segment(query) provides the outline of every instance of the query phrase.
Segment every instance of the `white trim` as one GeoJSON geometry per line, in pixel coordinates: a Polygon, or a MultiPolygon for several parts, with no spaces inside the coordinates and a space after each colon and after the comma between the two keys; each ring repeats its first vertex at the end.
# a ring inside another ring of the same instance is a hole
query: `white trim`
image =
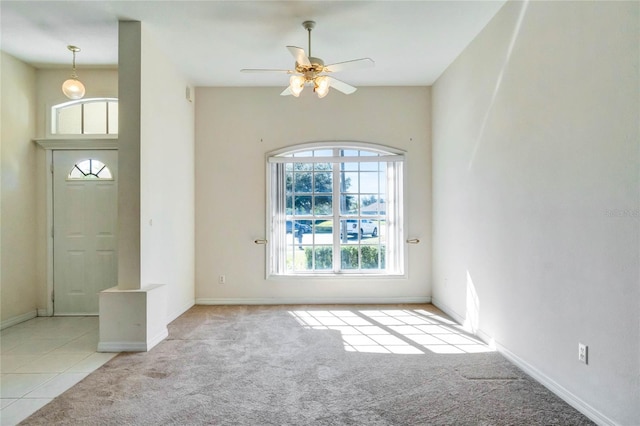
{"type": "Polygon", "coordinates": [[[277,157],[273,156],[268,159],[268,163],[307,163],[311,162],[318,163],[341,163],[345,162],[354,163],[392,162],[403,162],[405,159],[404,155],[400,154],[394,155],[369,156],[363,157],[347,156],[315,157],[277,157]]]}
{"type": "Polygon", "coordinates": [[[188,310],[195,305],[195,301],[196,300],[192,299],[187,303],[185,304],[180,308],[175,311],[171,314],[167,316],[166,320],[167,324],[171,323],[173,321],[183,314],[188,310]]]}
{"type": "Polygon", "coordinates": [[[46,316],[53,316],[54,312],[53,300],[54,282],[54,253],[53,249],[54,245],[53,230],[53,151],[49,149],[45,151],[46,157],[46,207],[46,212],[47,216],[46,221],[47,247],[46,294],[46,299],[47,303],[46,308],[47,312],[46,316]]]}
{"type": "Polygon", "coordinates": [[[147,347],[146,351],[148,351],[164,340],[168,337],[168,328],[164,327],[162,331],[160,332],[155,336],[147,341],[147,347]]]}
{"type": "Polygon", "coordinates": [[[98,342],[97,352],[110,352],[114,353],[123,352],[147,352],[168,337],[168,329],[166,328],[153,338],[146,342],[142,341],[134,342],[98,342]]]}
{"type": "Polygon", "coordinates": [[[118,137],[89,138],[84,137],[82,138],[56,138],[36,139],[32,140],[45,150],[90,150],[109,149],[111,150],[118,149],[118,137]]]}
{"type": "Polygon", "coordinates": [[[420,297],[348,297],[326,298],[303,297],[273,298],[196,298],[196,305],[285,305],[314,304],[320,305],[329,304],[378,304],[382,305],[391,304],[423,304],[432,302],[429,296],[420,297]]]}
{"type": "Polygon", "coordinates": [[[574,408],[599,425],[615,426],[617,423],[559,384],[545,374],[516,355],[500,344],[496,343],[496,348],[502,355],[552,392],[574,408]]]}
{"type": "Polygon", "coordinates": [[[40,317],[46,317],[51,316],[46,308],[44,309],[39,309],[41,308],[37,309],[37,316],[40,317]]]}
{"type": "Polygon", "coordinates": [[[273,156],[277,156],[287,153],[302,152],[315,149],[320,149],[324,148],[328,149],[337,148],[342,148],[346,147],[352,149],[358,149],[374,151],[381,153],[402,155],[406,154],[406,151],[376,143],[348,140],[335,140],[331,141],[319,141],[307,142],[299,144],[295,144],[272,151],[266,154],[267,159],[273,156]]]}
{"type": "MultiPolygon", "coordinates": [[[[599,425],[617,425],[617,423],[562,386],[545,374],[512,352],[500,343],[496,342],[486,333],[481,330],[476,330],[475,334],[486,343],[496,348],[496,350],[511,362],[567,403],[580,412],[599,425]]],[[[460,324],[464,324],[465,318],[459,315],[448,306],[442,303],[438,299],[433,299],[432,304],[452,318],[460,324]]]]}
{"type": "Polygon", "coordinates": [[[0,324],[0,329],[2,330],[37,317],[37,311],[33,310],[26,313],[3,320],[0,324]]]}
{"type": "Polygon", "coordinates": [[[456,312],[448,306],[442,303],[436,298],[432,298],[432,302],[431,303],[437,308],[449,316],[456,322],[459,324],[464,324],[465,318],[461,316],[456,312]]]}
{"type": "Polygon", "coordinates": [[[127,352],[146,352],[147,344],[144,342],[98,342],[97,352],[108,352],[112,353],[127,352]]]}

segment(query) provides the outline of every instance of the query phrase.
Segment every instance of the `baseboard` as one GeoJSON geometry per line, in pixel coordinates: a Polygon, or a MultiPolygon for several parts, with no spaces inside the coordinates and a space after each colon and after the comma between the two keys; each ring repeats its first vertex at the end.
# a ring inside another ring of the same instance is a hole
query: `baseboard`
{"type": "MultiPolygon", "coordinates": [[[[466,318],[462,316],[455,311],[449,306],[443,303],[434,297],[431,303],[437,308],[443,312],[452,319],[460,325],[464,325],[466,318]]],[[[473,334],[493,349],[496,349],[492,338],[487,334],[480,329],[474,330],[469,329],[469,327],[464,327],[465,330],[473,334]]]]}
{"type": "Polygon", "coordinates": [[[97,352],[109,352],[113,353],[124,352],[147,352],[168,337],[168,329],[164,328],[159,334],[155,336],[147,342],[142,341],[136,342],[98,342],[97,352]]]}
{"type": "Polygon", "coordinates": [[[0,330],[1,330],[34,318],[37,316],[37,311],[33,310],[26,313],[3,320],[0,324],[0,330]]]}
{"type": "MultiPolygon", "coordinates": [[[[477,330],[475,333],[481,340],[493,347],[507,359],[567,403],[593,421],[599,425],[605,426],[614,426],[618,424],[572,393],[539,370],[516,355],[508,349],[499,343],[495,342],[491,336],[481,330],[477,330]]],[[[435,297],[431,303],[460,324],[464,323],[465,319],[447,305],[442,303],[435,297]]]]}
{"type": "Polygon", "coordinates": [[[98,342],[97,352],[109,352],[113,353],[124,352],[147,352],[147,342],[98,342]]]}
{"type": "Polygon", "coordinates": [[[195,302],[192,298],[188,303],[184,305],[173,313],[167,316],[167,324],[171,323],[172,322],[188,310],[193,306],[194,306],[195,302]]]}
{"type": "Polygon", "coordinates": [[[159,333],[147,342],[146,352],[150,350],[162,341],[166,339],[168,336],[168,330],[165,326],[164,329],[159,333]]]}
{"type": "Polygon", "coordinates": [[[37,311],[37,316],[40,317],[44,317],[53,316],[49,314],[48,309],[44,308],[45,309],[39,308],[37,311]]]}
{"type": "Polygon", "coordinates": [[[431,297],[402,297],[380,298],[365,297],[341,298],[320,298],[302,297],[300,298],[198,298],[194,301],[196,305],[293,305],[308,304],[312,305],[335,304],[419,304],[430,303],[431,297]]]}
{"type": "Polygon", "coordinates": [[[455,311],[447,305],[442,302],[436,298],[432,298],[431,303],[436,307],[446,314],[459,324],[464,324],[465,318],[460,315],[455,311]]]}
{"type": "Polygon", "coordinates": [[[616,426],[617,423],[603,414],[593,407],[572,393],[549,377],[530,364],[525,361],[500,344],[496,342],[496,348],[502,355],[552,392],[580,412],[599,425],[605,426],[616,426]]]}

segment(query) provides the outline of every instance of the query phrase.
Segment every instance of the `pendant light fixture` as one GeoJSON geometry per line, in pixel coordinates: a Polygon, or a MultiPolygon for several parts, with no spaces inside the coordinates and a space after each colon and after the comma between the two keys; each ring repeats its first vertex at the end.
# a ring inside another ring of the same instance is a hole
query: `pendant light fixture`
{"type": "Polygon", "coordinates": [[[73,54],[72,73],[70,78],[65,81],[62,85],[62,91],[68,98],[73,100],[80,99],[85,95],[85,88],[82,82],[78,78],[76,71],[76,67],[75,60],[76,52],[80,51],[79,47],[71,45],[67,46],[67,47],[73,54]]]}

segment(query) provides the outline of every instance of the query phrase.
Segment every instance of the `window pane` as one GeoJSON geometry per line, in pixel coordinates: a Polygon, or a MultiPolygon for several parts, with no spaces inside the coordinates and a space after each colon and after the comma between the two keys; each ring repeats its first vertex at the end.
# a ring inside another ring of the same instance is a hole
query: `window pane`
{"type": "Polygon", "coordinates": [[[331,171],[332,169],[332,164],[330,163],[315,163],[314,166],[314,170],[319,171],[331,171]]]}
{"type": "Polygon", "coordinates": [[[118,102],[108,102],[108,134],[118,134],[118,102]]]}
{"type": "Polygon", "coordinates": [[[321,150],[315,150],[314,152],[314,156],[317,157],[332,157],[333,155],[333,150],[331,149],[323,149],[321,150]]]}
{"type": "Polygon", "coordinates": [[[311,214],[312,210],[312,196],[295,196],[294,199],[295,214],[300,215],[307,215],[311,214]]]}
{"type": "Polygon", "coordinates": [[[358,156],[358,152],[357,150],[353,150],[347,149],[345,150],[341,150],[341,156],[346,157],[354,157],[358,156]]]}
{"type": "Polygon", "coordinates": [[[68,107],[57,109],[57,133],[62,134],[81,134],[82,130],[81,124],[82,112],[82,104],[76,104],[68,107]]]}
{"type": "Polygon", "coordinates": [[[358,214],[359,203],[358,202],[358,195],[351,195],[341,194],[340,199],[340,215],[354,215],[358,214]]]}
{"type": "Polygon", "coordinates": [[[314,250],[315,266],[315,270],[331,270],[333,267],[333,250],[332,246],[316,246],[314,250]]]}
{"type": "Polygon", "coordinates": [[[349,270],[350,269],[358,269],[359,265],[359,251],[357,245],[341,245],[341,268],[349,270]]]}
{"type": "Polygon", "coordinates": [[[361,259],[362,265],[360,266],[364,269],[379,269],[380,255],[384,256],[383,247],[385,246],[369,245],[362,245],[361,248],[361,259]]]}
{"type": "Polygon", "coordinates": [[[378,168],[380,163],[376,162],[364,162],[360,163],[360,170],[363,171],[378,171],[378,168]]]}
{"type": "Polygon", "coordinates": [[[313,151],[302,151],[294,154],[294,157],[310,157],[313,155],[313,151]]]}
{"type": "Polygon", "coordinates": [[[341,163],[340,168],[341,172],[342,170],[347,171],[358,171],[359,167],[359,163],[341,163]]]}
{"type": "Polygon", "coordinates": [[[314,207],[314,214],[319,215],[332,215],[332,196],[315,196],[314,199],[315,206],[314,207]]]}
{"type": "Polygon", "coordinates": [[[378,192],[379,188],[379,172],[360,172],[360,192],[367,193],[374,193],[378,192]]]}
{"type": "Polygon", "coordinates": [[[332,192],[333,188],[333,183],[332,174],[329,172],[324,172],[322,173],[315,173],[314,178],[315,176],[314,185],[314,192],[328,193],[332,192]]]}
{"type": "Polygon", "coordinates": [[[312,193],[312,172],[295,172],[294,175],[294,188],[295,192],[300,193],[312,193]]]}
{"type": "Polygon", "coordinates": [[[98,177],[102,179],[111,179],[112,177],[110,170],[105,166],[105,167],[100,170],[97,174],[98,177]]]}
{"type": "Polygon", "coordinates": [[[314,225],[313,226],[313,232],[316,234],[331,234],[333,230],[333,221],[331,220],[316,220],[314,225]]]}
{"type": "Polygon", "coordinates": [[[288,194],[292,193],[293,189],[293,173],[289,172],[288,172],[285,174],[286,186],[285,190],[287,194],[288,194]]]}
{"type": "Polygon", "coordinates": [[[68,176],[68,178],[73,179],[80,179],[84,178],[84,173],[83,173],[76,167],[74,167],[71,171],[68,176]]]}
{"type": "Polygon", "coordinates": [[[366,215],[377,215],[379,211],[379,207],[377,199],[377,194],[361,194],[361,214],[366,215]]]}
{"type": "Polygon", "coordinates": [[[107,134],[107,127],[106,123],[107,117],[106,102],[92,102],[84,104],[84,134],[107,134]]]}
{"type": "Polygon", "coordinates": [[[343,172],[345,173],[340,173],[341,177],[340,188],[341,192],[355,193],[359,192],[359,181],[357,172],[343,172]]]}

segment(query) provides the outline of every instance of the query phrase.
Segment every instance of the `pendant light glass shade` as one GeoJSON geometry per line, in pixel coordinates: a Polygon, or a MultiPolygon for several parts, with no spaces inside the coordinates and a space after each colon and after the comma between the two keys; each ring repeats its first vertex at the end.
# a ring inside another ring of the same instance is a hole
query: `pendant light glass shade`
{"type": "Polygon", "coordinates": [[[73,53],[72,73],[71,77],[64,82],[62,86],[62,91],[68,98],[73,100],[80,99],[85,95],[85,88],[82,82],[78,78],[76,71],[75,58],[76,52],[80,51],[80,48],[70,45],[66,47],[73,53]]]}
{"type": "Polygon", "coordinates": [[[74,100],[81,99],[85,94],[85,88],[82,82],[75,78],[70,78],[63,83],[62,88],[63,93],[70,99],[74,100]]]}

